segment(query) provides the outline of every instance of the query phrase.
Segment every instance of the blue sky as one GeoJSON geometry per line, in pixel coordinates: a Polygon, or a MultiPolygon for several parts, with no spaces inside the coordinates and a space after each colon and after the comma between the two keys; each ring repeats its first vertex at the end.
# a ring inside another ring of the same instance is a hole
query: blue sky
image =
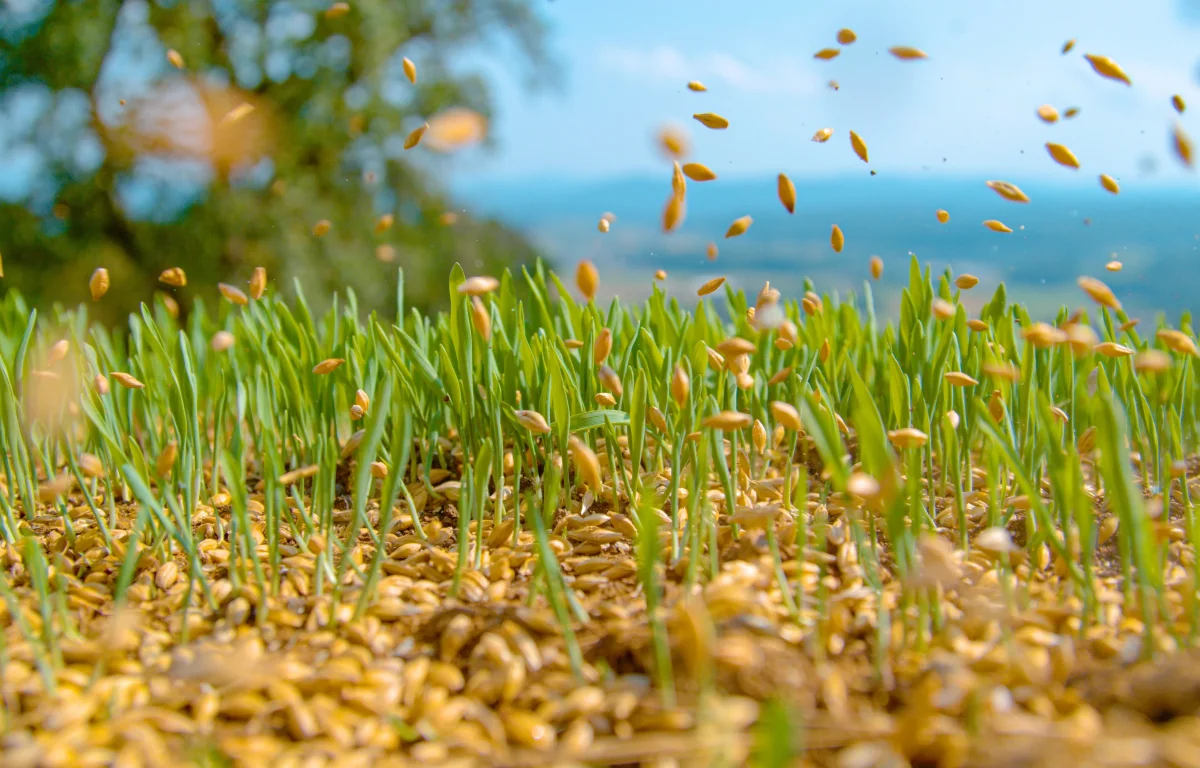
{"type": "Polygon", "coordinates": [[[524,73],[504,54],[485,64],[499,108],[493,131],[499,147],[492,153],[457,158],[455,178],[466,183],[519,178],[594,179],[664,171],[651,137],[667,121],[685,126],[693,141],[693,157],[723,176],[754,176],[785,171],[798,177],[867,172],[848,144],[849,128],[868,141],[872,169],[891,174],[932,172],[1019,180],[1041,178],[1095,184],[1097,173],[1108,173],[1126,183],[1195,185],[1194,178],[1169,153],[1168,134],[1177,119],[1200,141],[1200,2],[1196,0],[1006,0],[1002,2],[846,0],[820,3],[795,0],[545,0],[544,13],[552,25],[551,42],[562,68],[562,90],[530,94],[524,87],[524,73]],[[1133,79],[1133,88],[1096,76],[1082,56],[1093,52],[1114,58],[1133,79]],[[834,35],[841,26],[854,29],[859,39],[833,61],[813,60],[814,51],[836,45],[834,35]],[[1084,167],[1077,173],[1052,163],[1043,147],[1050,140],[1072,148],[1084,167]],[[1045,126],[1034,114],[1043,103],[1082,110],[1076,119],[1045,126]],[[689,117],[699,111],[716,111],[732,121],[728,131],[708,131],[689,117]],[[927,61],[900,62],[886,52],[893,45],[915,45],[930,54],[927,61]],[[1176,92],[1189,102],[1190,110],[1178,119],[1169,102],[1176,92]],[[829,143],[815,144],[809,137],[823,126],[837,131],[829,143]],[[684,88],[689,79],[703,80],[710,90],[699,95],[684,88]],[[1059,50],[1068,38],[1078,38],[1076,49],[1064,57],[1059,50]],[[841,85],[836,93],[826,85],[833,78],[841,85]]]}

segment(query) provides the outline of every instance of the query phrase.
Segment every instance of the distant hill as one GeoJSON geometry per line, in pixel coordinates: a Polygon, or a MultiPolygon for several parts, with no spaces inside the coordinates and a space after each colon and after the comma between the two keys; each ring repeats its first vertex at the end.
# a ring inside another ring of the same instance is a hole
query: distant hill
{"type": "Polygon", "coordinates": [[[1067,184],[1013,180],[1032,198],[1030,205],[1005,201],[979,180],[869,177],[796,178],[798,210],[790,217],[775,197],[775,178],[725,179],[704,183],[689,182],[687,220],[677,232],[665,236],[658,225],[669,190],[669,179],[632,178],[590,182],[539,180],[464,185],[456,190],[464,205],[477,213],[492,215],[526,232],[549,256],[569,270],[579,258],[592,258],[601,268],[603,289],[635,300],[648,293],[651,273],[661,267],[671,274],[667,287],[683,297],[709,277],[725,273],[732,283],[756,292],[766,278],[790,296],[801,290],[803,277],[811,277],[819,290],[860,290],[871,254],[883,257],[888,269],[875,294],[880,312],[894,311],[898,285],[905,280],[910,251],[939,271],[949,266],[982,278],[969,303],[983,303],[1000,280],[1007,282],[1013,296],[1046,313],[1063,303],[1078,305],[1085,301],[1074,280],[1082,273],[1104,278],[1133,311],[1150,320],[1159,309],[1171,316],[1200,307],[1200,187],[1141,187],[1130,181],[1116,197],[1104,191],[1093,175],[1078,174],[1067,184]],[[722,239],[731,220],[749,214],[755,224],[740,239],[722,239]],[[828,244],[834,222],[844,230],[847,245],[839,255],[828,244]],[[1015,230],[1012,234],[995,233],[981,226],[984,219],[999,219],[1015,230]],[[595,224],[606,210],[617,216],[609,233],[599,234],[595,224]],[[721,253],[715,264],[705,260],[707,242],[716,241],[721,253]],[[1125,265],[1121,273],[1106,273],[1105,264],[1115,258],[1125,265]],[[943,207],[951,213],[949,224],[938,224],[934,212],[943,207]]]}

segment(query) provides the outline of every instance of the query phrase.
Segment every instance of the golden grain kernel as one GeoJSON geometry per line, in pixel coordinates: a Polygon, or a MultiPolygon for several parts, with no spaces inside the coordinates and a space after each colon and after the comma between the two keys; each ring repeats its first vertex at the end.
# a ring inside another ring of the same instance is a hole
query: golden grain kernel
{"type": "Polygon", "coordinates": [[[989,325],[983,320],[975,318],[971,318],[966,321],[966,324],[969,329],[978,332],[986,332],[990,330],[989,325]]]}
{"type": "Polygon", "coordinates": [[[325,375],[330,373],[343,364],[345,360],[341,358],[330,358],[321,361],[312,369],[312,373],[318,375],[325,375]]]}
{"type": "Polygon", "coordinates": [[[1130,348],[1115,342],[1107,341],[1095,345],[1092,350],[1106,357],[1122,357],[1129,356],[1134,354],[1134,350],[1130,348]]]}
{"type": "Polygon", "coordinates": [[[704,92],[708,90],[707,87],[698,81],[689,81],[687,85],[688,89],[694,92],[704,92]]]}
{"type": "Polygon", "coordinates": [[[1200,355],[1200,350],[1198,350],[1195,341],[1188,335],[1180,330],[1163,328],[1157,331],[1156,338],[1164,343],[1170,350],[1179,354],[1194,355],[1192,356],[1200,355]]]}
{"type": "Polygon", "coordinates": [[[369,410],[370,404],[370,396],[361,388],[355,391],[354,405],[360,408],[365,413],[369,410]]]}
{"type": "Polygon", "coordinates": [[[658,144],[667,156],[676,159],[680,159],[689,153],[689,146],[687,136],[681,128],[669,125],[662,128],[658,135],[658,144]]]}
{"type": "Polygon", "coordinates": [[[1059,114],[1056,108],[1048,104],[1040,106],[1037,110],[1037,116],[1044,122],[1051,125],[1059,120],[1059,114]]]}
{"type": "Polygon", "coordinates": [[[682,173],[693,181],[702,182],[714,180],[718,177],[713,171],[703,164],[693,162],[682,165],[682,173]]]}
{"type": "Polygon", "coordinates": [[[837,57],[842,52],[838,49],[834,48],[825,48],[814,53],[813,58],[820,60],[830,60],[837,57]]]}
{"type": "Polygon", "coordinates": [[[832,249],[837,253],[840,253],[843,249],[845,242],[844,234],[838,225],[834,224],[831,229],[830,241],[832,249]]]}
{"type": "Polygon", "coordinates": [[[1177,124],[1173,129],[1172,140],[1172,147],[1174,152],[1184,165],[1192,168],[1194,161],[1194,154],[1192,141],[1183,130],[1182,126],[1177,124]]]}
{"type": "Polygon", "coordinates": [[[979,279],[975,276],[971,274],[964,274],[957,277],[954,282],[955,286],[962,290],[969,290],[974,287],[979,283],[979,279]]]}
{"type": "Polygon", "coordinates": [[[606,365],[602,365],[597,372],[597,376],[601,383],[608,389],[618,398],[622,397],[623,389],[623,385],[619,376],[614,369],[606,365]]]}
{"type": "Polygon", "coordinates": [[[173,586],[177,580],[179,574],[177,565],[172,559],[160,565],[155,574],[154,580],[156,585],[159,589],[166,590],[173,586]]]}
{"type": "Polygon", "coordinates": [[[407,136],[402,147],[406,150],[412,149],[419,145],[422,139],[429,128],[429,124],[425,123],[417,128],[412,130],[407,136]]]}
{"type": "Polygon", "coordinates": [[[1091,299],[1102,306],[1118,311],[1122,310],[1122,305],[1108,286],[1100,280],[1086,276],[1081,276],[1077,281],[1078,286],[1087,293],[1091,299]]]}
{"type": "Polygon", "coordinates": [[[950,385],[964,387],[977,385],[979,382],[968,374],[957,371],[953,371],[944,373],[944,378],[950,385]]]}
{"type": "Polygon", "coordinates": [[[109,385],[108,380],[103,374],[97,374],[93,380],[93,386],[97,393],[102,396],[108,394],[109,390],[109,385]]]}
{"type": "Polygon", "coordinates": [[[218,290],[225,299],[239,306],[246,306],[249,300],[245,293],[233,285],[222,283],[218,283],[218,290]]]}
{"type": "Polygon", "coordinates": [[[940,320],[947,320],[954,317],[956,311],[954,304],[940,298],[933,299],[931,308],[934,316],[940,320]]]}
{"type": "Polygon", "coordinates": [[[788,403],[781,401],[773,401],[770,405],[770,409],[773,417],[776,421],[787,429],[797,432],[802,431],[802,421],[798,411],[795,407],[788,403]]]}
{"type": "Polygon", "coordinates": [[[1107,271],[1114,272],[1120,272],[1123,268],[1123,264],[1118,260],[1113,260],[1106,263],[1105,267],[1107,271]]]}
{"type": "Polygon", "coordinates": [[[662,228],[664,232],[669,232],[673,231],[681,225],[686,216],[686,204],[684,195],[679,193],[673,192],[669,197],[664,207],[662,218],[662,228]]]}
{"type": "Polygon", "coordinates": [[[847,45],[854,43],[857,39],[856,33],[852,30],[848,28],[843,28],[838,30],[836,37],[838,44],[847,45]]]}
{"type": "Polygon", "coordinates": [[[687,400],[689,395],[690,385],[690,379],[684,368],[680,365],[676,363],[670,382],[670,391],[672,398],[679,407],[683,407],[687,400]]]}
{"type": "Polygon", "coordinates": [[[740,337],[731,337],[719,342],[715,349],[728,359],[740,355],[748,355],[756,352],[756,347],[754,343],[740,337]]]}
{"type": "Polygon", "coordinates": [[[267,272],[265,268],[260,266],[255,268],[249,283],[249,293],[250,297],[256,300],[260,299],[264,295],[267,284],[267,272]]]}
{"type": "Polygon", "coordinates": [[[311,231],[314,237],[322,237],[329,233],[332,227],[332,223],[327,219],[321,219],[314,224],[311,231]]]}
{"type": "Polygon", "coordinates": [[[945,412],[944,417],[952,429],[957,429],[961,423],[961,419],[959,415],[955,410],[952,409],[945,412]]]}
{"type": "Polygon", "coordinates": [[[551,430],[546,420],[541,414],[536,411],[528,410],[515,410],[514,416],[519,424],[528,430],[537,434],[549,434],[551,430]]]}
{"type": "Polygon", "coordinates": [[[69,342],[65,339],[61,339],[52,345],[47,354],[46,363],[47,367],[51,367],[65,359],[69,351],[69,342]]]}
{"type": "MultiPolygon", "coordinates": [[[[293,485],[300,481],[314,476],[318,473],[320,469],[318,465],[308,465],[292,470],[282,475],[278,478],[278,482],[283,485],[293,485]]],[[[312,549],[313,542],[315,540],[323,545],[323,540],[315,534],[310,540],[310,549],[312,549]]]]}
{"type": "Polygon", "coordinates": [[[717,258],[719,250],[717,244],[714,242],[710,242],[706,248],[706,256],[709,261],[713,261],[717,258]]]}
{"type": "Polygon", "coordinates": [[[597,227],[599,232],[604,233],[609,232],[610,228],[610,223],[608,219],[602,218],[598,221],[597,227]]]}
{"type": "Polygon", "coordinates": [[[821,346],[818,351],[818,359],[823,363],[828,359],[831,352],[831,346],[829,338],[825,338],[823,341],[821,346]]]}
{"type": "Polygon", "coordinates": [[[376,249],[376,256],[377,260],[383,263],[390,263],[394,261],[396,257],[396,250],[391,244],[381,244],[376,249]]]}
{"type": "Polygon", "coordinates": [[[93,301],[97,301],[105,295],[110,286],[110,280],[108,271],[102,267],[96,269],[92,274],[89,283],[89,289],[93,301]]]}
{"type": "Polygon", "coordinates": [[[878,255],[871,255],[869,262],[869,270],[873,279],[878,280],[880,279],[884,271],[884,261],[878,255]]]}
{"type": "Polygon", "coordinates": [[[710,294],[714,292],[724,284],[726,278],[723,276],[714,278],[704,283],[697,291],[697,295],[702,297],[710,294]]]}
{"type": "Polygon", "coordinates": [[[918,447],[925,445],[928,440],[927,434],[915,428],[909,427],[901,429],[888,431],[888,437],[891,443],[898,449],[902,449],[918,447]]]}
{"type": "Polygon", "coordinates": [[[749,414],[725,410],[701,419],[701,426],[722,431],[736,431],[750,426],[753,420],[749,414]]]}
{"type": "Polygon", "coordinates": [[[607,327],[602,329],[595,339],[593,350],[593,358],[596,365],[604,363],[612,349],[613,339],[611,330],[607,327]]]}
{"type": "Polygon", "coordinates": [[[483,340],[485,342],[489,341],[491,336],[491,318],[489,313],[479,296],[471,296],[471,318],[472,324],[476,331],[483,340]]]}
{"type": "Polygon", "coordinates": [[[406,57],[402,59],[402,65],[405,76],[412,84],[415,84],[417,79],[417,73],[415,65],[411,60],[406,57]]]}
{"type": "Polygon", "coordinates": [[[1013,230],[1000,221],[992,219],[994,220],[984,220],[983,225],[992,231],[1004,233],[1011,233],[1013,230]]]}
{"type": "Polygon", "coordinates": [[[326,10],[324,15],[329,19],[334,19],[342,17],[349,13],[350,7],[347,2],[335,2],[326,10]]]}
{"type": "Polygon", "coordinates": [[[1131,80],[1119,65],[1109,57],[1092,54],[1085,54],[1085,58],[1092,67],[1095,72],[1105,78],[1119,81],[1131,86],[1132,84],[1131,80]]]}
{"type": "Polygon", "coordinates": [[[376,235],[382,234],[391,229],[394,223],[394,215],[390,213],[384,214],[378,219],[374,230],[376,235]]]}
{"type": "Polygon", "coordinates": [[[491,276],[473,276],[465,279],[458,287],[456,291],[460,294],[475,297],[482,296],[497,290],[500,286],[500,280],[491,276]]]}
{"type": "Polygon", "coordinates": [[[593,395],[593,399],[596,404],[605,407],[611,407],[616,405],[617,401],[609,392],[600,392],[593,395]]]}
{"type": "Polygon", "coordinates": [[[1048,142],[1045,146],[1052,159],[1059,164],[1065,167],[1076,169],[1080,167],[1079,161],[1070,149],[1060,144],[1048,142]]]}
{"type": "Polygon", "coordinates": [[[906,46],[896,46],[889,49],[889,52],[898,59],[903,60],[913,60],[928,59],[927,54],[917,48],[906,46]]]}
{"type": "Polygon", "coordinates": [[[728,120],[722,116],[714,113],[698,113],[693,115],[693,118],[709,129],[722,130],[728,128],[729,124],[728,120]]]}
{"type": "Polygon", "coordinates": [[[947,223],[950,219],[950,215],[948,211],[944,209],[938,209],[935,214],[938,221],[943,224],[947,223]]]}
{"type": "Polygon", "coordinates": [[[731,224],[724,235],[726,239],[739,236],[745,233],[753,223],[753,218],[748,215],[737,218],[731,224]]]}
{"type": "Polygon", "coordinates": [[[1171,97],[1171,102],[1172,106],[1178,114],[1183,114],[1186,109],[1185,101],[1181,95],[1176,94],[1171,97]]]}
{"type": "Polygon", "coordinates": [[[128,388],[135,389],[142,389],[146,386],[140,381],[128,373],[122,372],[110,372],[109,377],[115,380],[122,385],[128,388]]]}
{"type": "Polygon", "coordinates": [[[1094,330],[1089,326],[1083,325],[1076,323],[1072,323],[1063,328],[1067,338],[1067,342],[1075,353],[1081,356],[1085,354],[1095,346],[1099,340],[1094,330]]]}
{"type": "Polygon", "coordinates": [[[824,143],[830,139],[834,132],[832,128],[822,128],[815,132],[811,140],[818,143],[824,143]]]}
{"type": "Polygon", "coordinates": [[[1067,342],[1067,333],[1043,322],[1036,322],[1030,326],[1022,329],[1021,335],[1023,339],[1030,341],[1035,347],[1044,348],[1067,342]]]}
{"type": "Polygon", "coordinates": [[[1003,198],[1014,202],[1025,203],[1031,202],[1029,197],[1018,187],[1010,182],[998,180],[991,180],[986,182],[987,186],[993,190],[1003,198]]]}
{"type": "Polygon", "coordinates": [[[979,533],[974,542],[976,546],[985,551],[999,554],[1015,552],[1017,549],[1008,530],[1004,527],[996,526],[984,530],[979,533]]]}
{"type": "Polygon", "coordinates": [[[1062,115],[1064,119],[1071,119],[1078,115],[1080,111],[1078,107],[1070,107],[1065,110],[1062,115]]]}
{"type": "Polygon", "coordinates": [[[166,269],[159,274],[159,282],[174,287],[184,287],[187,283],[187,279],[186,274],[182,268],[176,267],[166,269]]]}
{"type": "Polygon", "coordinates": [[[1115,195],[1120,191],[1118,183],[1114,178],[1106,174],[1099,174],[1099,180],[1102,187],[1107,191],[1115,195]]]}
{"type": "Polygon", "coordinates": [[[167,443],[156,459],[155,466],[155,473],[160,477],[168,474],[175,463],[178,453],[177,444],[173,441],[167,443]]]}
{"type": "Polygon", "coordinates": [[[851,130],[849,134],[851,146],[856,155],[864,162],[868,162],[868,149],[865,142],[855,131],[851,130]]]}
{"type": "Polygon", "coordinates": [[[183,69],[185,65],[182,55],[176,49],[169,49],[166,54],[166,57],[170,64],[177,69],[183,69]]]}
{"type": "Polygon", "coordinates": [[[591,260],[581,260],[577,266],[576,275],[576,285],[582,295],[589,301],[595,298],[599,284],[599,276],[597,268],[591,260]]]}
{"type": "Polygon", "coordinates": [[[569,447],[573,463],[577,473],[594,492],[599,493],[602,488],[602,476],[600,463],[594,451],[576,436],[570,436],[569,447]]]}
{"type": "Polygon", "coordinates": [[[1153,349],[1147,349],[1137,354],[1133,362],[1134,367],[1138,372],[1159,373],[1164,372],[1170,368],[1171,364],[1171,359],[1169,355],[1161,350],[1153,349]]]}
{"type": "Polygon", "coordinates": [[[830,80],[827,85],[831,90],[838,91],[840,90],[840,86],[837,80],[830,80]]]}
{"type": "Polygon", "coordinates": [[[777,178],[777,194],[780,201],[789,214],[794,213],[796,200],[796,190],[794,184],[787,175],[780,173],[777,178]]]}

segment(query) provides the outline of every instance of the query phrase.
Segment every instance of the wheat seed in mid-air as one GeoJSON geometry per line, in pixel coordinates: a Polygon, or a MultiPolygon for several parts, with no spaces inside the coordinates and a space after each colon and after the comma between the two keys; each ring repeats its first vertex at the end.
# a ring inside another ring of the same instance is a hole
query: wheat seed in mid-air
{"type": "Polygon", "coordinates": [[[731,238],[739,236],[745,233],[753,223],[753,218],[748,215],[737,218],[731,224],[725,234],[725,238],[731,238]]]}
{"type": "Polygon", "coordinates": [[[406,57],[402,59],[402,65],[405,76],[412,84],[415,84],[417,79],[417,71],[414,63],[406,57]]]}
{"type": "Polygon", "coordinates": [[[1092,67],[1095,72],[1105,78],[1125,83],[1127,85],[1132,85],[1130,78],[1118,64],[1110,58],[1106,56],[1091,54],[1085,54],[1085,58],[1092,67]]]}
{"type": "Polygon", "coordinates": [[[843,249],[845,241],[844,235],[838,224],[832,225],[830,240],[831,246],[836,253],[840,253],[843,249]]]}
{"type": "Polygon", "coordinates": [[[702,182],[714,180],[718,177],[713,171],[702,163],[687,163],[682,166],[682,173],[693,181],[702,182]]]}
{"type": "Polygon", "coordinates": [[[1079,161],[1071,150],[1065,146],[1057,143],[1048,142],[1045,146],[1052,159],[1059,164],[1065,167],[1076,169],[1080,167],[1079,161]]]}
{"type": "Polygon", "coordinates": [[[837,57],[842,52],[836,48],[825,48],[816,52],[813,56],[813,58],[821,60],[830,60],[837,57]]]}
{"type": "Polygon", "coordinates": [[[706,127],[715,130],[722,130],[729,127],[729,121],[722,116],[714,113],[697,113],[692,117],[706,127]]]}
{"type": "Polygon", "coordinates": [[[865,141],[852,129],[849,133],[851,145],[856,155],[864,162],[868,162],[868,149],[865,141]]]}
{"type": "Polygon", "coordinates": [[[913,47],[905,46],[896,46],[889,49],[889,52],[896,58],[902,60],[918,60],[927,59],[928,55],[921,50],[913,47]]]}
{"type": "Polygon", "coordinates": [[[1006,181],[996,180],[990,180],[986,182],[988,187],[1007,200],[1020,203],[1026,203],[1030,202],[1029,197],[1016,185],[1006,181]]]}
{"type": "Polygon", "coordinates": [[[794,213],[796,200],[796,190],[793,183],[787,175],[780,173],[777,180],[777,193],[781,202],[789,214],[794,213]]]}
{"type": "Polygon", "coordinates": [[[855,32],[848,28],[843,28],[838,30],[836,37],[838,43],[842,45],[848,45],[853,43],[857,40],[857,36],[855,32]]]}
{"type": "Polygon", "coordinates": [[[936,217],[939,222],[943,224],[947,223],[950,219],[950,215],[948,211],[944,209],[940,209],[936,211],[936,217]]]}
{"type": "Polygon", "coordinates": [[[815,132],[811,140],[818,143],[823,143],[829,140],[829,139],[834,133],[833,129],[829,128],[822,128],[815,132]]]}
{"type": "Polygon", "coordinates": [[[687,85],[688,89],[694,92],[704,92],[708,90],[706,86],[699,81],[690,81],[687,85]]]}
{"type": "Polygon", "coordinates": [[[1118,182],[1112,177],[1107,174],[1100,174],[1099,179],[1102,187],[1107,191],[1115,195],[1120,191],[1118,182]]]}
{"type": "Polygon", "coordinates": [[[697,295],[701,297],[708,295],[716,291],[727,279],[723,276],[705,282],[697,291],[697,295]]]}
{"type": "Polygon", "coordinates": [[[1037,116],[1044,122],[1051,125],[1059,120],[1059,114],[1056,108],[1048,104],[1044,104],[1037,109],[1037,116]]]}
{"type": "Polygon", "coordinates": [[[1002,222],[994,219],[992,220],[984,220],[983,225],[992,231],[1004,233],[1011,233],[1013,230],[1002,222]]]}

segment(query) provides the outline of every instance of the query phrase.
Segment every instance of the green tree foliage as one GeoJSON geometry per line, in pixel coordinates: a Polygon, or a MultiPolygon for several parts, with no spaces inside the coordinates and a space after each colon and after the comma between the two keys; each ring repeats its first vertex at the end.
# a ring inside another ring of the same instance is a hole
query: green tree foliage
{"type": "Polygon", "coordinates": [[[113,288],[97,310],[114,320],[159,290],[173,291],[181,305],[194,295],[214,295],[217,281],[244,285],[254,267],[264,265],[285,290],[297,276],[306,287],[350,286],[366,307],[388,307],[395,266],[403,266],[417,306],[442,298],[446,265],[457,259],[475,273],[532,255],[522,237],[457,210],[438,183],[448,162],[423,146],[404,151],[405,136],[441,109],[463,105],[487,117],[492,110],[486,83],[466,63],[483,47],[498,43],[516,51],[536,85],[550,80],[543,24],[531,0],[249,0],[31,0],[0,6],[0,224],[6,279],[39,303],[86,299],[88,274],[99,265],[110,270],[113,288]],[[157,275],[171,265],[185,268],[190,284],[180,291],[157,285],[157,275]],[[313,237],[313,225],[324,218],[333,224],[326,237],[313,237]],[[404,56],[418,64],[415,85],[403,73],[404,56]],[[394,216],[394,226],[380,234],[375,225],[385,213],[394,216]],[[229,112],[244,102],[255,108],[234,121],[229,112]],[[182,69],[168,61],[172,50],[183,56],[182,69]]]}

